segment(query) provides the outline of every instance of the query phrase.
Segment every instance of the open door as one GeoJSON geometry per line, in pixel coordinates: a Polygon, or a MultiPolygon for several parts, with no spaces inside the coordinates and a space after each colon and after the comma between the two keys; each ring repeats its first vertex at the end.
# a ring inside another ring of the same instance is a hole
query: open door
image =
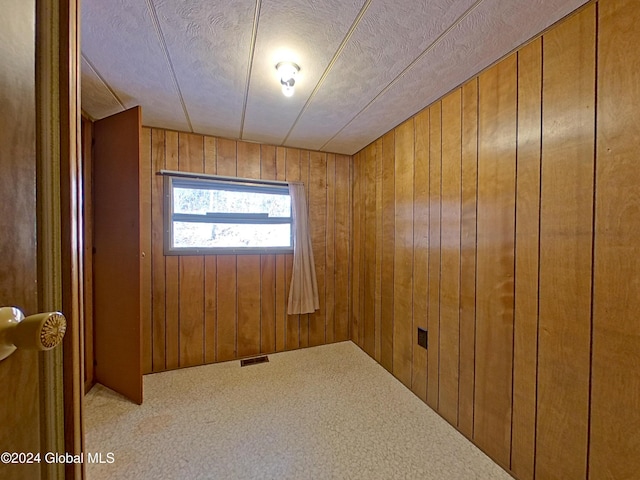
{"type": "Polygon", "coordinates": [[[73,0],[10,0],[3,3],[0,18],[0,106],[0,257],[2,264],[0,275],[0,306],[16,306],[29,316],[43,309],[64,311],[68,321],[63,350],[46,353],[19,349],[0,362],[0,382],[3,396],[0,402],[0,452],[5,452],[0,463],[0,478],[12,480],[50,478],[83,478],[83,464],[46,463],[45,453],[56,451],[79,456],[82,448],[82,401],[78,387],[81,376],[78,310],[71,300],[77,298],[78,284],[68,281],[77,262],[76,247],[77,238],[70,235],[77,223],[76,195],[80,190],[74,175],[77,158],[75,148],[75,120],[77,116],[78,4],[73,0]],[[63,353],[64,357],[64,392],[63,387],[63,353]]]}
{"type": "Polygon", "coordinates": [[[94,127],[93,173],[94,211],[94,318],[95,380],[137,403],[142,404],[142,347],[140,305],[140,284],[141,278],[139,174],[141,123],[141,107],[135,107],[126,111],[95,122],[94,127]]]}
{"type": "MultiPolygon", "coordinates": [[[[0,277],[0,306],[17,306],[26,314],[37,313],[36,190],[35,72],[34,11],[34,3],[15,0],[3,3],[0,19],[0,42],[9,47],[0,49],[0,106],[0,194],[3,198],[0,202],[0,258],[2,262],[0,277]]],[[[0,378],[3,394],[0,410],[0,452],[40,452],[40,428],[38,351],[17,351],[0,363],[0,378]]],[[[11,464],[4,459],[0,464],[0,478],[25,479],[39,479],[41,466],[36,463],[11,464]]]]}

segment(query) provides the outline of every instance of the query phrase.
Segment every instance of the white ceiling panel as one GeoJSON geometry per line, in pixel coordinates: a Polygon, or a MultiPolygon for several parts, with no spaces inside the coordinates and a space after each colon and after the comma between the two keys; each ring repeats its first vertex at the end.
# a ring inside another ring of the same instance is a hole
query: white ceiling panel
{"type": "Polygon", "coordinates": [[[411,0],[372,2],[359,26],[307,110],[294,128],[286,143],[292,146],[310,145],[314,149],[320,149],[336,132],[336,128],[341,128],[358,112],[363,108],[459,17],[478,0],[460,0],[452,1],[442,0],[418,2],[411,0]]]}
{"type": "Polygon", "coordinates": [[[319,81],[357,16],[362,6],[362,0],[330,0],[311,2],[307,0],[293,0],[284,2],[279,0],[262,0],[261,9],[243,136],[260,142],[281,144],[319,81]],[[288,98],[283,96],[274,66],[281,61],[293,61],[301,67],[295,87],[295,96],[288,98]]]}
{"type": "MultiPolygon", "coordinates": [[[[188,126],[180,100],[177,93],[145,1],[141,0],[96,0],[82,2],[82,52],[127,108],[137,105],[143,105],[143,122],[148,125],[180,130],[188,130],[188,126]]],[[[101,118],[105,116],[104,112],[87,112],[95,118],[101,118]]]]}
{"type": "Polygon", "coordinates": [[[427,53],[404,75],[358,116],[334,138],[322,147],[328,151],[345,151],[356,152],[389,130],[389,124],[397,125],[441,97],[456,86],[461,84],[570,12],[587,1],[574,0],[559,7],[555,0],[524,0],[510,1],[507,6],[503,0],[486,0],[446,35],[432,50],[427,53]],[[420,104],[416,103],[415,98],[420,98],[420,104]]]}
{"type": "Polygon", "coordinates": [[[254,13],[256,6],[255,0],[210,0],[204,1],[182,0],[154,0],[161,29],[192,126],[194,131],[236,138],[240,136],[240,129],[251,46],[254,13]]]}

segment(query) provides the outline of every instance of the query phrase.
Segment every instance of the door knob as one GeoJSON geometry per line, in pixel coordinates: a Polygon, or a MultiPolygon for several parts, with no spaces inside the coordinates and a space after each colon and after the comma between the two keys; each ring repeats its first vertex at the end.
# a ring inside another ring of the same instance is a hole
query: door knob
{"type": "Polygon", "coordinates": [[[25,318],[22,311],[14,307],[0,307],[0,362],[12,354],[17,348],[42,351],[49,350],[61,343],[66,330],[66,320],[63,314],[59,312],[40,313],[25,318]]]}

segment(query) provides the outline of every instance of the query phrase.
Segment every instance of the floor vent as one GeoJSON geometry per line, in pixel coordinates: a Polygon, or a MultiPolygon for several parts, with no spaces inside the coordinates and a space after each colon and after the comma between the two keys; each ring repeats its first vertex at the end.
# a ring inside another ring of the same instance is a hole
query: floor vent
{"type": "Polygon", "coordinates": [[[258,357],[247,359],[245,359],[241,360],[241,367],[257,364],[268,362],[269,362],[269,360],[267,356],[260,356],[262,357],[258,357]]]}

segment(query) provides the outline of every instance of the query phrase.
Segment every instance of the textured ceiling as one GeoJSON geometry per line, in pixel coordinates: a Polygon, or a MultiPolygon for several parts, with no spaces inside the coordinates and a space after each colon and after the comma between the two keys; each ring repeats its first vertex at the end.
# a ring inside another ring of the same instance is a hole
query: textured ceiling
{"type": "Polygon", "coordinates": [[[279,145],[350,154],[354,153],[583,4],[584,0],[151,0],[82,0],[82,109],[95,120],[141,104],[144,125],[279,145]],[[274,67],[280,61],[294,61],[301,66],[293,98],[283,97],[274,67]]]}

